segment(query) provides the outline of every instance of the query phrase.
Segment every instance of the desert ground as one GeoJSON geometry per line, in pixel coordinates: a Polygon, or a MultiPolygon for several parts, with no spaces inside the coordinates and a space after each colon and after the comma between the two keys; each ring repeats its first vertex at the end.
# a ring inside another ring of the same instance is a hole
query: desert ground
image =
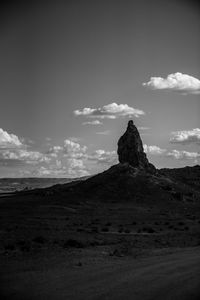
{"type": "Polygon", "coordinates": [[[119,201],[109,200],[102,201],[88,196],[72,198],[71,193],[55,193],[56,187],[53,193],[50,188],[11,194],[7,196],[3,194],[0,198],[0,263],[1,299],[70,299],[171,299],[199,299],[200,293],[199,285],[200,279],[200,213],[199,204],[188,201],[183,203],[179,200],[168,201],[170,202],[126,200],[119,201]]]}

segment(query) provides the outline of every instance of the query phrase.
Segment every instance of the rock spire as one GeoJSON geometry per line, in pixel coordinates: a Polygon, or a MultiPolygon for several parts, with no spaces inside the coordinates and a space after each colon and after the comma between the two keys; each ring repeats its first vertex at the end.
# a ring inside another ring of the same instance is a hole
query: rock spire
{"type": "Polygon", "coordinates": [[[128,123],[127,129],[125,133],[121,136],[118,142],[118,150],[117,150],[119,162],[122,163],[129,163],[132,167],[145,169],[148,170],[155,170],[155,167],[151,164],[149,163],[143,148],[143,144],[139,133],[137,128],[134,124],[132,120],[131,119],[128,123]]]}

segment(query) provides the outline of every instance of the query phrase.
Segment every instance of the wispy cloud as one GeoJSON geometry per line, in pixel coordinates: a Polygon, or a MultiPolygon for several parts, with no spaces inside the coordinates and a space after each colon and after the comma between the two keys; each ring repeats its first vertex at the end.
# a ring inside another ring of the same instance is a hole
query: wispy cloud
{"type": "Polygon", "coordinates": [[[179,91],[184,93],[193,94],[200,94],[200,80],[192,76],[178,72],[172,74],[168,74],[167,78],[157,77],[151,77],[149,81],[145,83],[143,83],[143,85],[155,90],[172,90],[179,91]]]}
{"type": "Polygon", "coordinates": [[[81,110],[75,110],[74,113],[77,116],[83,116],[87,117],[104,119],[106,118],[111,119],[115,119],[119,117],[128,116],[132,117],[130,116],[138,117],[145,114],[144,111],[131,107],[126,104],[122,104],[112,103],[99,108],[84,108],[81,110]]]}
{"type": "Polygon", "coordinates": [[[141,128],[139,125],[138,130],[149,130],[151,128],[149,127],[145,127],[141,126],[141,128]]]}
{"type": "Polygon", "coordinates": [[[97,132],[96,133],[96,134],[103,135],[109,135],[110,134],[110,130],[105,130],[107,131],[97,132]]]}
{"type": "Polygon", "coordinates": [[[81,124],[86,125],[102,125],[103,123],[98,120],[93,120],[95,121],[90,121],[84,122],[81,124]]]}
{"type": "Polygon", "coordinates": [[[195,143],[196,144],[200,144],[200,128],[197,128],[190,130],[176,131],[171,133],[172,135],[172,137],[170,139],[170,143],[185,144],[191,144],[195,143]]]}

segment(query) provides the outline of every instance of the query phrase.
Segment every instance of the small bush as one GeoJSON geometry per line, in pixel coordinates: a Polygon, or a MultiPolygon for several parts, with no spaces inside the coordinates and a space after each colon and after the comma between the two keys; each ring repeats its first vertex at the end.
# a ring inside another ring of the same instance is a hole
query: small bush
{"type": "Polygon", "coordinates": [[[154,229],[150,227],[150,228],[147,229],[147,232],[150,233],[154,233],[156,231],[154,229]]]}
{"type": "Polygon", "coordinates": [[[66,248],[72,247],[73,248],[83,248],[84,246],[84,244],[80,241],[73,239],[68,239],[68,240],[64,242],[63,247],[66,248]]]}
{"type": "Polygon", "coordinates": [[[182,221],[181,221],[177,224],[181,226],[185,225],[186,224],[182,221]]]}
{"type": "Polygon", "coordinates": [[[15,244],[9,243],[5,245],[4,248],[4,249],[8,251],[12,251],[16,249],[16,246],[14,245],[15,244]]]}
{"type": "Polygon", "coordinates": [[[104,225],[107,226],[111,226],[113,224],[110,222],[108,222],[104,225]]]}
{"type": "Polygon", "coordinates": [[[24,252],[25,250],[25,252],[29,252],[31,248],[31,242],[27,240],[20,240],[18,243],[20,250],[24,252]]]}
{"type": "Polygon", "coordinates": [[[45,238],[42,236],[38,236],[34,238],[33,241],[34,242],[41,244],[43,244],[47,241],[46,238],[45,238]]]}
{"type": "Polygon", "coordinates": [[[155,231],[153,228],[149,227],[143,227],[142,231],[143,230],[145,232],[150,233],[154,233],[155,231]]]}
{"type": "Polygon", "coordinates": [[[103,232],[109,232],[109,228],[108,227],[104,227],[100,230],[103,232]]]}
{"type": "Polygon", "coordinates": [[[124,233],[125,232],[126,233],[130,233],[130,230],[129,229],[125,229],[124,233]]]}
{"type": "Polygon", "coordinates": [[[94,233],[98,233],[99,231],[98,227],[95,226],[91,228],[91,231],[94,233]]]}
{"type": "Polygon", "coordinates": [[[77,232],[83,232],[85,230],[82,228],[77,228],[77,232]]]}

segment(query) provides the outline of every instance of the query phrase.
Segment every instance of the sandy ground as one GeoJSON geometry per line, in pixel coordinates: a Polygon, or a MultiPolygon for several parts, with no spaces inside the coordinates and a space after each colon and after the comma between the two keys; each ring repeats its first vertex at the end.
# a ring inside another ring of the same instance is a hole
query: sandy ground
{"type": "Polygon", "coordinates": [[[155,255],[147,257],[134,258],[130,257],[118,258],[109,257],[100,260],[84,262],[81,266],[72,264],[66,264],[64,257],[53,263],[47,259],[44,265],[35,269],[24,266],[20,269],[14,268],[1,275],[1,299],[36,300],[57,299],[62,300],[107,300],[125,300],[139,300],[167,300],[180,300],[195,300],[200,299],[200,247],[186,248],[175,252],[162,255],[155,255]]]}

